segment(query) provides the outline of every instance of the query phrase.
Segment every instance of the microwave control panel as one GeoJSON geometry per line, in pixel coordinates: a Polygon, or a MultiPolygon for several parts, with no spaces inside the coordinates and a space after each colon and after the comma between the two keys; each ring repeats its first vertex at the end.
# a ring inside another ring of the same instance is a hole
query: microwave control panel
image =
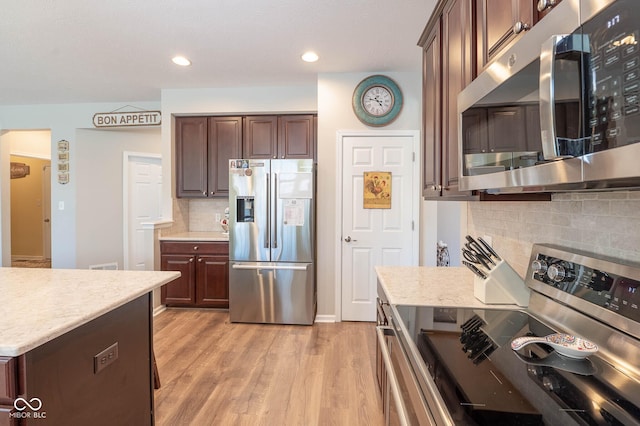
{"type": "Polygon", "coordinates": [[[587,134],[591,134],[591,144],[587,152],[596,152],[640,141],[640,44],[640,10],[634,0],[618,0],[583,26],[583,35],[589,44],[585,67],[588,71],[587,79],[589,89],[587,134]]]}

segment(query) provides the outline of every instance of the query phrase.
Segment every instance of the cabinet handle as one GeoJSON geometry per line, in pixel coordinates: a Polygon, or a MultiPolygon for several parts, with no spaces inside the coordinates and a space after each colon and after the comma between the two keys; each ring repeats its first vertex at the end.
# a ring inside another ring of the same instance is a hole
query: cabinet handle
{"type": "Polygon", "coordinates": [[[214,191],[212,191],[211,190],[210,195],[214,195],[214,191]]]}
{"type": "Polygon", "coordinates": [[[207,192],[205,191],[203,191],[203,196],[207,197],[205,196],[207,196],[207,192]]]}
{"type": "Polygon", "coordinates": [[[199,246],[194,246],[193,249],[195,251],[197,251],[199,248],[199,246]]]}
{"type": "Polygon", "coordinates": [[[198,258],[198,262],[201,263],[202,262],[202,258],[198,258]]]}
{"type": "Polygon", "coordinates": [[[281,159],[284,159],[286,157],[283,155],[282,154],[281,159]]]}
{"type": "Polygon", "coordinates": [[[437,191],[441,191],[442,189],[442,185],[432,185],[431,188],[432,190],[437,191]]]}
{"type": "Polygon", "coordinates": [[[530,29],[530,26],[527,24],[521,21],[517,22],[516,22],[513,27],[513,33],[516,34],[520,34],[521,32],[526,31],[530,29]]]}
{"type": "Polygon", "coordinates": [[[189,260],[190,264],[191,263],[195,260],[194,259],[192,256],[189,260]]]}
{"type": "Polygon", "coordinates": [[[277,156],[275,155],[274,154],[273,159],[277,159],[277,156]]]}
{"type": "Polygon", "coordinates": [[[537,8],[538,12],[542,12],[547,9],[554,7],[557,3],[556,0],[539,0],[537,4],[537,8]]]}

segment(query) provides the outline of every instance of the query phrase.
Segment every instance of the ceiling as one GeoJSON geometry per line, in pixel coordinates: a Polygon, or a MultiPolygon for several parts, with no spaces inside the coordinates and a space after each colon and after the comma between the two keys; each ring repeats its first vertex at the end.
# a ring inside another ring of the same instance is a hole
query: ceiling
{"type": "Polygon", "coordinates": [[[162,89],[208,88],[254,86],[315,85],[318,73],[387,72],[419,71],[421,67],[421,51],[416,43],[434,7],[436,0],[142,0],[133,2],[129,0],[0,0],[0,105],[101,102],[160,101],[162,89]],[[308,49],[319,53],[320,61],[311,64],[300,61],[300,55],[308,49]],[[170,59],[179,53],[193,61],[190,67],[182,68],[173,64],[170,59]]]}

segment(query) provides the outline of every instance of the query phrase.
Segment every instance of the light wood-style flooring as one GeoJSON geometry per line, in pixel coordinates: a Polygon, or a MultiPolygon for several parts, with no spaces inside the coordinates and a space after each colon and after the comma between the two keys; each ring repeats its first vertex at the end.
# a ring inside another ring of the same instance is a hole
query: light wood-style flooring
{"type": "Polygon", "coordinates": [[[229,323],[227,311],[169,309],[154,317],[154,349],[162,388],[155,391],[155,417],[157,426],[198,425],[383,425],[383,419],[380,398],[375,377],[375,325],[371,323],[354,323],[316,324],[312,326],[294,326],[229,323]]]}

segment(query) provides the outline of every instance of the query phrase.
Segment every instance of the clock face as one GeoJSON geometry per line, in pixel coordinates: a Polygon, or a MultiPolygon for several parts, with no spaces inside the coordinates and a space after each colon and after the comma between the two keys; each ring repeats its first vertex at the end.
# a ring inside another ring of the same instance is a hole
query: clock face
{"type": "Polygon", "coordinates": [[[362,100],[363,108],[370,114],[377,117],[385,115],[390,111],[394,104],[394,97],[392,92],[384,86],[372,86],[363,93],[362,100]]]}
{"type": "Polygon", "coordinates": [[[398,115],[402,109],[403,99],[402,93],[396,82],[384,75],[374,75],[366,78],[357,85],[354,91],[352,102],[353,109],[357,118],[364,123],[371,126],[383,126],[392,122],[398,115]]]}

